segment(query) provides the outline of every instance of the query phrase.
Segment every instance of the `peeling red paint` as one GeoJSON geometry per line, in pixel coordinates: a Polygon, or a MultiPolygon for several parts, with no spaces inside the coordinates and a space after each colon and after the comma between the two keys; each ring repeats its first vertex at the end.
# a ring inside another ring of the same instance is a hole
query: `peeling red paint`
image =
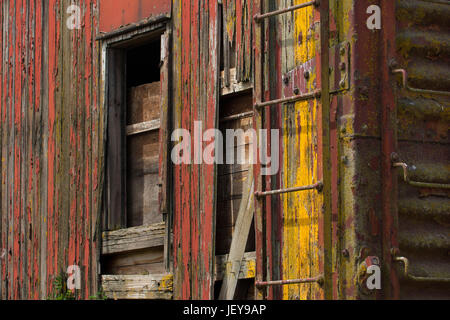
{"type": "Polygon", "coordinates": [[[97,0],[85,0],[77,2],[84,10],[84,21],[81,29],[72,31],[66,29],[67,3],[60,0],[53,0],[45,3],[25,0],[2,1],[0,31],[0,56],[2,60],[0,64],[0,114],[2,143],[1,180],[1,216],[2,222],[1,249],[5,248],[8,253],[4,261],[0,261],[1,280],[0,295],[2,299],[46,299],[52,290],[54,279],[67,269],[69,262],[80,264],[86,272],[82,296],[87,298],[97,285],[97,276],[92,261],[96,261],[92,233],[96,221],[90,221],[98,216],[98,162],[102,157],[103,147],[98,135],[102,120],[97,99],[98,50],[95,40],[98,17],[93,8],[97,7],[97,0]],[[69,173],[63,171],[62,161],[69,158],[68,151],[74,155],[73,183],[76,189],[66,213],[64,207],[63,177],[69,173]],[[67,142],[61,134],[61,122],[71,111],[77,117],[72,128],[73,137],[69,148],[64,149],[60,146],[67,142]],[[62,75],[71,71],[76,74],[74,85],[63,81],[62,75]],[[77,49],[72,52],[65,47],[68,34],[77,49]],[[62,64],[62,57],[69,55],[70,62],[67,66],[62,64]],[[61,227],[69,224],[71,231],[70,236],[61,227]],[[73,99],[69,102],[61,93],[66,91],[73,99]]]}
{"type": "Polygon", "coordinates": [[[135,23],[140,22],[143,20],[160,16],[170,16],[171,6],[172,0],[156,0],[151,1],[141,0],[115,0],[114,2],[107,0],[100,0],[100,17],[99,28],[101,32],[109,32],[115,29],[135,23]]]}

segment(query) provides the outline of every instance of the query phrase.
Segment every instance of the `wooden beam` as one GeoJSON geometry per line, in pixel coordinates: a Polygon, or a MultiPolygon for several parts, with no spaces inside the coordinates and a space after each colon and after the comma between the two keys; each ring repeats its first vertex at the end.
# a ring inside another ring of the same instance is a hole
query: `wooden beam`
{"type": "Polygon", "coordinates": [[[165,222],[148,226],[136,227],[107,232],[103,232],[102,254],[111,254],[155,247],[164,245],[165,222]]]}
{"type": "Polygon", "coordinates": [[[253,88],[252,82],[251,81],[243,82],[238,82],[236,79],[236,68],[231,68],[229,71],[229,83],[228,87],[226,84],[226,80],[224,71],[221,72],[221,86],[220,90],[221,96],[224,96],[232,94],[241,92],[247,90],[249,90],[253,88]]]}
{"type": "Polygon", "coordinates": [[[126,131],[127,136],[131,136],[134,135],[151,131],[155,131],[160,129],[160,119],[155,119],[157,120],[153,120],[132,125],[127,126],[126,131]]]}
{"type": "Polygon", "coordinates": [[[173,274],[161,274],[159,275],[126,275],[128,276],[120,275],[102,275],[102,287],[106,297],[117,300],[120,299],[143,299],[166,300],[171,300],[173,296],[173,274]]]}
{"type": "Polygon", "coordinates": [[[224,300],[232,300],[236,289],[241,263],[245,253],[245,249],[249,234],[254,212],[254,193],[253,168],[251,165],[248,172],[247,179],[244,186],[243,194],[237,218],[227,262],[226,263],[226,268],[222,285],[221,290],[219,295],[219,299],[224,300]]]}
{"type": "Polygon", "coordinates": [[[124,76],[125,64],[125,54],[123,50],[117,49],[108,49],[107,62],[107,111],[107,133],[106,176],[107,187],[106,192],[106,204],[107,214],[105,223],[108,230],[123,228],[126,224],[127,219],[126,212],[126,158],[123,156],[126,143],[125,128],[124,124],[126,99],[125,101],[126,80],[124,76]]]}
{"type": "MultiPolygon", "coordinates": [[[[240,271],[239,269],[238,279],[250,279],[255,278],[256,252],[249,252],[245,253],[240,265],[240,271]]],[[[215,281],[219,281],[223,279],[226,269],[228,259],[228,255],[222,255],[220,256],[216,256],[215,275],[215,281]]]]}

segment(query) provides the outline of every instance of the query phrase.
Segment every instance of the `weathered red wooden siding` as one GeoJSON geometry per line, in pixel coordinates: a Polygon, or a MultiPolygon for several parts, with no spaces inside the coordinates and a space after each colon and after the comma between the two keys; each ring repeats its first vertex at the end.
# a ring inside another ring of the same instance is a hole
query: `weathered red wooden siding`
{"type": "Polygon", "coordinates": [[[172,0],[115,0],[113,1],[109,0],[101,0],[100,5],[99,32],[109,32],[124,26],[138,23],[150,19],[156,19],[160,17],[169,17],[171,13],[171,8],[172,0]]]}
{"type": "Polygon", "coordinates": [[[97,32],[97,0],[62,1],[4,0],[0,9],[0,61],[1,79],[0,83],[1,159],[1,226],[0,249],[7,253],[0,261],[1,282],[0,293],[1,299],[46,299],[53,291],[53,280],[67,270],[69,265],[78,265],[81,269],[82,285],[80,297],[86,298],[97,290],[97,221],[101,196],[100,174],[103,160],[103,112],[98,103],[98,45],[94,38],[97,32]],[[71,4],[81,7],[81,29],[70,30],[66,24],[68,18],[67,7],[71,4]]]}
{"type": "MultiPolygon", "coordinates": [[[[194,121],[202,121],[203,131],[212,128],[217,128],[218,88],[218,3],[214,0],[201,1],[193,0],[175,0],[173,4],[174,45],[173,50],[174,123],[176,128],[183,128],[191,132],[191,158],[194,159],[194,121]]],[[[215,189],[216,179],[215,165],[191,165],[183,164],[174,167],[174,271],[174,299],[211,299],[214,274],[215,189]]],[[[209,143],[202,142],[203,148],[209,143]]]]}

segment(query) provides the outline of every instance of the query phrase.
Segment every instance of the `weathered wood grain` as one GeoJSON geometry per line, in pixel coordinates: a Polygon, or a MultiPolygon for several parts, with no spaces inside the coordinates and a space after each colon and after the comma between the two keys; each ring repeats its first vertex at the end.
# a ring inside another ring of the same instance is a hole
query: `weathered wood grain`
{"type": "Polygon", "coordinates": [[[102,273],[110,275],[138,275],[161,274],[165,272],[164,267],[164,249],[161,245],[160,247],[147,248],[145,249],[122,253],[104,256],[102,266],[102,273]]]}
{"type": "MultiPolygon", "coordinates": [[[[175,28],[173,35],[173,91],[174,129],[183,128],[193,133],[194,121],[201,121],[203,131],[218,127],[219,67],[219,21],[218,2],[214,0],[203,1],[175,0],[173,4],[173,24],[175,28]]],[[[173,226],[174,238],[174,280],[176,285],[174,295],[175,299],[211,299],[213,295],[214,255],[215,205],[216,168],[214,164],[193,165],[183,164],[174,166],[174,222],[173,226]]]]}
{"type": "Polygon", "coordinates": [[[155,119],[157,120],[154,120],[138,123],[132,125],[128,125],[126,129],[126,132],[127,136],[130,136],[151,131],[159,130],[161,125],[161,123],[160,119],[155,119]]]}
{"type": "Polygon", "coordinates": [[[147,122],[154,120],[159,120],[161,111],[160,107],[161,95],[161,82],[156,82],[145,84],[135,87],[133,87],[128,90],[127,101],[127,125],[132,125],[140,123],[147,122]]]}
{"type": "Polygon", "coordinates": [[[103,233],[102,254],[110,254],[119,253],[159,246],[164,245],[164,239],[165,223],[160,223],[154,225],[122,229],[115,231],[105,232],[103,233]]]}
{"type": "Polygon", "coordinates": [[[124,62],[125,56],[122,50],[108,49],[108,69],[107,78],[108,86],[107,109],[108,121],[107,158],[106,162],[107,191],[106,201],[107,211],[107,230],[114,230],[125,227],[127,219],[126,214],[126,160],[123,156],[126,144],[124,131],[125,100],[125,78],[124,62]]]}
{"type": "Polygon", "coordinates": [[[243,256],[244,258],[245,248],[247,243],[254,212],[254,188],[253,169],[250,167],[244,188],[242,199],[239,210],[231,244],[230,252],[226,264],[226,268],[221,289],[219,296],[219,299],[232,300],[234,296],[238,278],[239,270],[240,272],[243,256]]]}
{"type": "Polygon", "coordinates": [[[7,258],[0,261],[0,299],[46,299],[53,290],[53,280],[71,264],[76,264],[83,268],[81,297],[86,299],[96,286],[97,274],[91,266],[97,257],[93,250],[96,244],[91,232],[95,217],[93,213],[98,210],[100,195],[97,182],[99,163],[103,157],[102,150],[98,145],[103,143],[92,133],[101,131],[103,120],[99,118],[102,114],[98,102],[98,44],[95,40],[98,0],[75,1],[81,8],[81,21],[84,28],[71,30],[66,26],[68,2],[58,0],[42,1],[5,1],[0,4],[0,139],[2,143],[0,168],[1,176],[0,248],[8,252],[7,258]],[[93,156],[94,149],[101,151],[93,156]]]}
{"type": "Polygon", "coordinates": [[[159,204],[158,200],[159,186],[158,187],[159,158],[158,153],[160,149],[159,140],[159,132],[154,131],[127,137],[127,154],[126,152],[127,166],[127,222],[126,227],[133,227],[145,225],[149,225],[162,222],[163,218],[159,213],[159,204]]]}
{"type": "Polygon", "coordinates": [[[221,72],[221,83],[220,92],[221,96],[226,96],[232,94],[239,93],[244,91],[251,90],[253,86],[252,82],[248,81],[243,82],[237,80],[236,69],[237,68],[231,68],[229,71],[229,75],[228,86],[227,83],[225,70],[221,72]]]}
{"type": "MultiPolygon", "coordinates": [[[[160,214],[168,214],[168,207],[169,171],[169,158],[168,158],[170,146],[169,140],[170,132],[170,121],[171,111],[170,107],[171,97],[171,82],[170,72],[171,60],[171,47],[170,43],[171,39],[171,29],[168,27],[164,34],[161,37],[161,54],[160,83],[160,119],[159,142],[159,162],[158,183],[159,189],[158,193],[159,209],[160,214]]],[[[167,227],[167,233],[170,233],[170,226],[168,222],[167,227]]],[[[166,242],[165,248],[168,249],[171,243],[166,242]]]]}
{"type": "Polygon", "coordinates": [[[120,299],[145,299],[168,300],[172,299],[173,293],[173,275],[169,274],[161,274],[159,275],[128,275],[126,276],[102,275],[102,287],[105,294],[108,298],[117,300],[120,299]]]}
{"type": "MultiPolygon", "coordinates": [[[[243,260],[242,258],[239,272],[238,279],[250,279],[255,278],[256,266],[256,252],[248,252],[244,254],[243,260]]],[[[222,255],[216,256],[215,271],[215,281],[219,281],[223,279],[225,273],[227,268],[228,255],[222,255]]]]}

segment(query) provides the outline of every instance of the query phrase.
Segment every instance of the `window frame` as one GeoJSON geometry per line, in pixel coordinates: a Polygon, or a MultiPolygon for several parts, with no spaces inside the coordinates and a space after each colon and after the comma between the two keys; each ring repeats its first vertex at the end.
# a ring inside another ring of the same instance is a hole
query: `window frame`
{"type": "Polygon", "coordinates": [[[171,237],[172,223],[169,194],[171,171],[171,166],[168,158],[169,150],[170,114],[171,110],[170,106],[171,98],[170,90],[171,56],[170,44],[171,38],[171,28],[168,22],[160,22],[140,27],[124,33],[113,33],[110,37],[102,34],[102,76],[106,124],[105,137],[105,155],[104,204],[102,212],[102,254],[111,254],[111,245],[115,240],[120,239],[116,245],[114,253],[126,252],[134,249],[133,243],[136,243],[136,249],[164,246],[164,264],[167,271],[171,269],[171,237]],[[160,63],[161,87],[161,116],[158,127],[156,122],[144,127],[142,132],[150,131],[159,129],[159,174],[158,183],[160,187],[159,196],[159,213],[163,215],[164,222],[152,225],[127,228],[126,201],[126,145],[127,131],[133,129],[125,124],[126,116],[126,76],[126,50],[132,46],[140,45],[158,38],[161,38],[161,59],[160,63]],[[143,241],[134,241],[141,236],[153,240],[147,242],[148,246],[143,245],[143,241]],[[132,245],[121,245],[121,241],[132,245]]]}

